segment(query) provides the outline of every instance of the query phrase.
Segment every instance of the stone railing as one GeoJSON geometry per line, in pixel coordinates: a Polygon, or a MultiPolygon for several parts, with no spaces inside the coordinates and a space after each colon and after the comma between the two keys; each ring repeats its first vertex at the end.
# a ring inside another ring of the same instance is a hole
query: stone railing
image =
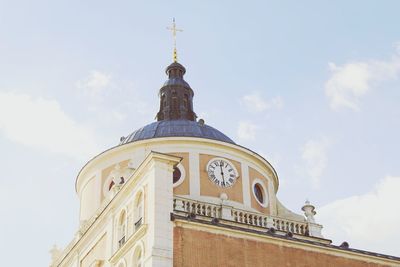
{"type": "Polygon", "coordinates": [[[179,197],[175,197],[173,204],[174,211],[203,216],[221,219],[247,225],[266,228],[273,228],[276,230],[286,232],[290,232],[295,234],[304,235],[308,232],[308,222],[295,221],[273,216],[269,216],[254,212],[237,209],[230,206],[213,204],[209,203],[192,200],[179,197]]]}
{"type": "Polygon", "coordinates": [[[254,213],[247,211],[232,208],[231,214],[232,212],[233,221],[240,223],[248,224],[250,225],[264,227],[269,227],[273,225],[270,225],[271,220],[269,220],[269,217],[265,215],[254,213]]]}
{"type": "Polygon", "coordinates": [[[298,222],[290,220],[278,218],[273,218],[273,220],[274,228],[281,231],[290,232],[298,234],[305,235],[308,230],[308,224],[305,222],[298,222]]]}
{"type": "Polygon", "coordinates": [[[183,198],[174,198],[173,205],[173,209],[177,211],[185,212],[190,214],[194,214],[204,216],[215,218],[220,218],[221,216],[221,206],[213,204],[202,202],[192,200],[183,198]]]}

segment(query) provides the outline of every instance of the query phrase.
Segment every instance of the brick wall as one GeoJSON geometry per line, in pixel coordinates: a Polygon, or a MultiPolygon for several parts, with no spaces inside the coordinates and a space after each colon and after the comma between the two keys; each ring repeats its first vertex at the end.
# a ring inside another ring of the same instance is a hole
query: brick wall
{"type": "Polygon", "coordinates": [[[356,267],[391,266],[382,264],[372,263],[366,261],[345,258],[345,252],[342,256],[332,255],[332,250],[326,250],[328,254],[312,251],[306,247],[303,249],[289,247],[290,244],[283,239],[280,244],[267,243],[268,241],[259,241],[206,232],[176,226],[174,229],[174,267],[218,266],[265,267],[279,267],[283,266],[310,267],[343,267],[356,267]]]}

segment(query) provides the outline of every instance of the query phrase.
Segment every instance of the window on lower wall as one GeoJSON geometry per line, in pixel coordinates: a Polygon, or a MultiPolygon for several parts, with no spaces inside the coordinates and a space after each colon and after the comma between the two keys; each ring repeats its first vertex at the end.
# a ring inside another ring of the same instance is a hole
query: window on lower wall
{"type": "Polygon", "coordinates": [[[134,214],[134,225],[135,231],[143,224],[144,210],[144,197],[142,192],[138,192],[135,197],[134,200],[134,210],[133,208],[134,214]]]}
{"type": "Polygon", "coordinates": [[[122,245],[124,245],[126,241],[127,223],[127,218],[125,210],[123,210],[120,214],[118,222],[118,232],[117,236],[118,240],[118,247],[122,247],[122,245]]]}
{"type": "Polygon", "coordinates": [[[134,251],[133,258],[133,267],[143,267],[143,251],[141,247],[142,246],[137,246],[134,251]]]}

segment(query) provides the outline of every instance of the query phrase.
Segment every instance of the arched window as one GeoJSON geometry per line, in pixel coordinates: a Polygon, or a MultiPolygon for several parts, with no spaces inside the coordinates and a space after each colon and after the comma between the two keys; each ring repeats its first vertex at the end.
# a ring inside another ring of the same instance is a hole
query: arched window
{"type": "Polygon", "coordinates": [[[127,228],[127,219],[126,212],[124,209],[119,216],[118,225],[118,236],[117,234],[118,240],[118,246],[120,247],[124,244],[126,240],[127,228]]]}
{"type": "Polygon", "coordinates": [[[135,231],[141,226],[143,222],[144,212],[144,197],[142,192],[141,191],[136,194],[136,195],[134,203],[134,219],[135,231]]]}
{"type": "Polygon", "coordinates": [[[185,110],[189,109],[188,108],[188,102],[189,98],[187,94],[184,94],[183,107],[184,105],[185,110]]]}
{"type": "Polygon", "coordinates": [[[135,248],[133,256],[133,267],[143,267],[143,251],[141,246],[139,245],[135,248]]]}
{"type": "Polygon", "coordinates": [[[127,265],[124,259],[122,259],[120,260],[118,265],[115,266],[119,267],[126,267],[127,265]]]}

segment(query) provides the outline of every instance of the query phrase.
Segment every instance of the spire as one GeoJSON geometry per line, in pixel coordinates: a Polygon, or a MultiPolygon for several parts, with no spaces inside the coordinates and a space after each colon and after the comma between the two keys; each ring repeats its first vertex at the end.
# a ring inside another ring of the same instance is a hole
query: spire
{"type": "Polygon", "coordinates": [[[167,29],[171,31],[174,39],[174,50],[173,63],[166,68],[166,74],[168,75],[168,79],[160,90],[159,92],[160,102],[160,109],[156,116],[157,121],[168,120],[188,120],[195,121],[197,117],[193,110],[193,99],[194,93],[189,84],[185,81],[183,77],[186,72],[186,70],[184,66],[177,62],[176,37],[176,32],[182,32],[183,30],[176,28],[175,19],[173,19],[172,27],[167,27],[167,29]]]}
{"type": "Polygon", "coordinates": [[[177,32],[181,32],[184,30],[176,28],[175,18],[173,18],[173,20],[172,27],[167,27],[168,30],[170,30],[173,36],[174,44],[173,56],[173,60],[176,64],[178,61],[177,55],[176,40],[176,34],[177,32]]]}

